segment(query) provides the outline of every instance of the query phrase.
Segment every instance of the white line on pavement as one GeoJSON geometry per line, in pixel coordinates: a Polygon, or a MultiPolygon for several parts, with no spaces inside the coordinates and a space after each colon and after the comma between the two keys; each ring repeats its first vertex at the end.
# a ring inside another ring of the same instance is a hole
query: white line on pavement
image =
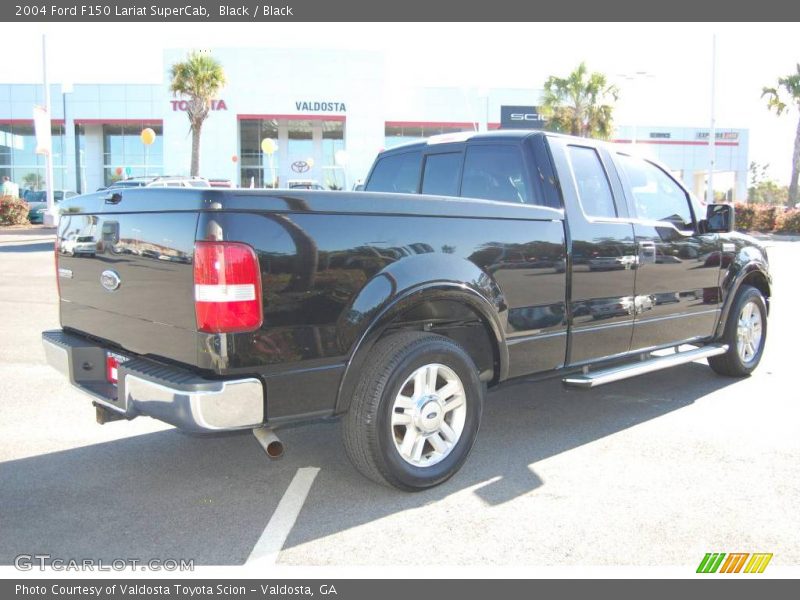
{"type": "Polygon", "coordinates": [[[305,467],[298,470],[263,532],[253,548],[246,562],[249,565],[274,565],[283,546],[301,510],[312,485],[320,469],[315,467],[305,467]]]}

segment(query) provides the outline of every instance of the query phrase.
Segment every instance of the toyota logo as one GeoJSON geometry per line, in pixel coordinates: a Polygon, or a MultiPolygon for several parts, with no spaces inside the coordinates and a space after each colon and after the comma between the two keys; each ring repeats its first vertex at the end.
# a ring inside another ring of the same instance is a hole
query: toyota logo
{"type": "Polygon", "coordinates": [[[121,284],[121,280],[119,276],[115,271],[111,270],[106,270],[101,273],[100,280],[101,284],[105,289],[109,291],[113,291],[117,289],[121,284]]]}
{"type": "Polygon", "coordinates": [[[291,166],[292,171],[299,173],[304,173],[310,171],[310,166],[307,162],[302,160],[299,160],[292,163],[291,166]]]}

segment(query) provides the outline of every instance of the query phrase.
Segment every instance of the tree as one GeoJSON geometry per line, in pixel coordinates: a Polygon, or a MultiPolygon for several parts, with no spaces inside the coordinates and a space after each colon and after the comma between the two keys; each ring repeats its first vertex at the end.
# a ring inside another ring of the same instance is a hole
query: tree
{"type": "Polygon", "coordinates": [[[788,195],[787,186],[781,186],[769,176],[769,164],[763,164],[752,161],[749,168],[750,174],[750,183],[747,200],[750,203],[774,205],[781,205],[786,203],[788,195]]]}
{"type": "Polygon", "coordinates": [[[547,129],[578,136],[608,139],[613,132],[613,118],[614,102],[618,99],[619,91],[617,87],[609,84],[605,75],[598,72],[588,72],[587,65],[583,62],[565,78],[550,76],[544,84],[544,95],[540,110],[547,120],[547,129]]]}
{"type": "Polygon", "coordinates": [[[31,189],[35,191],[40,189],[44,187],[44,178],[39,174],[35,172],[31,172],[23,176],[22,181],[23,186],[27,188],[31,189]]]}
{"type": "MultiPolygon", "coordinates": [[[[800,63],[798,63],[796,73],[779,78],[776,87],[763,87],[762,92],[762,98],[767,97],[767,106],[770,111],[774,110],[778,117],[789,111],[791,106],[800,110],[800,63]]],[[[798,200],[798,179],[800,175],[800,119],[798,119],[792,158],[792,168],[788,192],[788,205],[793,206],[798,200]]]]}
{"type": "Polygon", "coordinates": [[[195,176],[199,175],[200,139],[203,124],[209,114],[211,103],[220,92],[225,83],[225,74],[221,64],[205,52],[193,51],[188,54],[187,61],[175,63],[170,70],[171,83],[169,88],[175,97],[184,97],[187,101],[187,107],[186,111],[190,124],[190,128],[192,135],[192,147],[190,175],[195,176]]]}

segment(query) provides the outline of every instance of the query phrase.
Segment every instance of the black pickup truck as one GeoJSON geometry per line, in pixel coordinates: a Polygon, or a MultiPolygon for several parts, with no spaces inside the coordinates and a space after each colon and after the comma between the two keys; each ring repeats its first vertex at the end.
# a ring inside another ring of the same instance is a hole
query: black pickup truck
{"type": "Polygon", "coordinates": [[[746,376],[758,365],[764,348],[771,285],[766,252],[755,240],[733,231],[733,209],[725,204],[702,207],[663,166],[627,154],[622,147],[551,134],[512,131],[436,137],[379,154],[362,192],[319,192],[300,190],[131,189],[106,191],[63,201],[55,249],[62,329],[42,333],[48,361],[94,400],[99,422],[148,415],[193,433],[251,428],[271,456],[283,450],[272,429],[290,422],[340,416],[346,452],[359,471],[374,480],[411,491],[433,486],[453,475],[466,459],[478,431],[486,389],[518,376],[552,374],[585,388],[704,358],[719,375],[746,376]],[[64,252],[65,242],[79,237],[94,239],[94,253],[64,252]]]}

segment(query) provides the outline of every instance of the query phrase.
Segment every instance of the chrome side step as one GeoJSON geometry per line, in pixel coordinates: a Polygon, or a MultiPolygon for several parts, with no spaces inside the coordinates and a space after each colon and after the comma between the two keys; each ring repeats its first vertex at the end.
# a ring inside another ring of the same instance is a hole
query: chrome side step
{"type": "Polygon", "coordinates": [[[638,362],[582,374],[569,376],[562,379],[565,384],[587,389],[651,372],[668,368],[700,359],[723,354],[728,351],[728,346],[723,344],[713,344],[664,356],[654,357],[638,362]]]}

